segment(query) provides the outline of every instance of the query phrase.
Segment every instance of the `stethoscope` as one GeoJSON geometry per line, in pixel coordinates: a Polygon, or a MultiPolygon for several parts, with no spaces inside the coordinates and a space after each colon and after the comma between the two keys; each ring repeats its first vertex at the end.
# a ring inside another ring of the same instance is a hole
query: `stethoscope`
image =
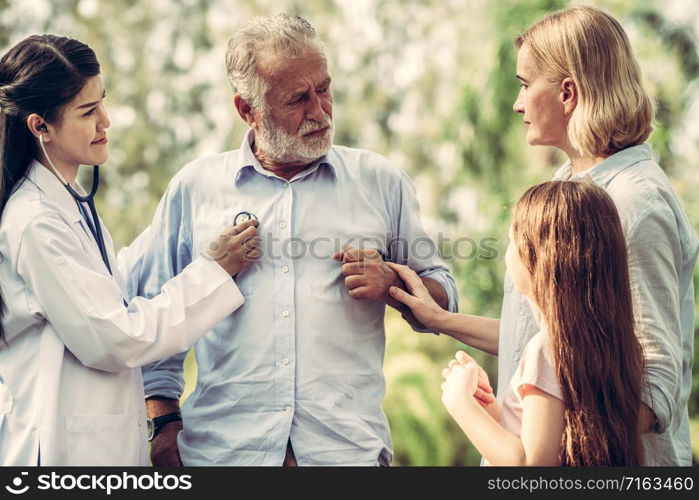
{"type": "Polygon", "coordinates": [[[246,211],[241,211],[235,216],[234,221],[233,220],[234,225],[238,225],[240,223],[254,219],[257,220],[257,218],[253,213],[246,211]]]}
{"type": "MultiPolygon", "coordinates": [[[[97,243],[102,259],[110,274],[113,274],[109,262],[99,220],[94,202],[94,197],[97,191],[99,184],[99,166],[94,164],[91,192],[86,196],[81,196],[62,176],[51,160],[45,148],[43,138],[43,133],[48,132],[44,124],[40,130],[39,140],[41,148],[52,170],[67,190],[75,200],[82,213],[83,209],[80,203],[87,203],[89,208],[94,227],[89,228],[93,234],[97,243]]],[[[86,219],[86,223],[90,226],[90,221],[86,219]]]]}

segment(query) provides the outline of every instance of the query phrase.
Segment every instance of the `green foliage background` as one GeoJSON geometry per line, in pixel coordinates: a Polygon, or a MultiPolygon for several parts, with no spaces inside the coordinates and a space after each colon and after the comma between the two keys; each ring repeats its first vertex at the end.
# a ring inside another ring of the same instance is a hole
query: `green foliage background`
{"type": "MultiPolygon", "coordinates": [[[[29,34],[47,32],[75,37],[91,45],[100,59],[108,95],[107,105],[112,123],[110,133],[111,157],[104,171],[98,207],[118,246],[126,245],[149,224],[154,208],[173,174],[192,158],[238,147],[246,127],[235,114],[224,68],[224,50],[231,33],[249,17],[285,11],[307,17],[323,37],[333,67],[337,143],[380,151],[408,171],[416,182],[426,227],[435,235],[440,231],[452,241],[467,236],[456,249],[444,243],[445,253],[459,283],[461,311],[498,317],[501,304],[506,234],[512,202],[530,185],[548,179],[563,159],[552,149],[527,147],[520,118],[511,111],[516,92],[514,37],[544,13],[575,3],[562,0],[452,0],[441,2],[414,0],[215,1],[211,0],[0,0],[0,47],[2,51],[29,34]],[[491,237],[498,254],[493,256],[482,241],[491,237]]],[[[651,92],[658,104],[657,124],[651,140],[656,155],[673,182],[694,225],[699,228],[699,125],[693,118],[699,111],[698,3],[692,0],[651,1],[606,0],[588,2],[615,15],[627,29],[651,92]]],[[[445,336],[413,334],[390,310],[386,318],[388,334],[385,367],[388,389],[384,406],[390,422],[395,445],[395,465],[477,465],[479,456],[443,409],[440,398],[441,370],[461,345],[445,336]]],[[[697,444],[699,400],[696,375],[690,407],[697,444]]],[[[496,383],[496,358],[469,349],[482,362],[496,383]]],[[[188,364],[189,391],[196,371],[190,356],[188,364]]]]}

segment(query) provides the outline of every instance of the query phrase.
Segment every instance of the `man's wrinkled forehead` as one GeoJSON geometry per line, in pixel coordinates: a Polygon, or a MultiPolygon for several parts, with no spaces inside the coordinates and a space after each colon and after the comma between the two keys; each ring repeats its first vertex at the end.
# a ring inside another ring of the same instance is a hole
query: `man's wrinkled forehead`
{"type": "Polygon", "coordinates": [[[269,46],[262,48],[258,54],[257,59],[257,69],[259,74],[268,81],[271,82],[289,72],[303,66],[316,66],[321,68],[327,70],[327,59],[325,53],[319,48],[309,43],[301,53],[295,55],[293,52],[269,46]]]}

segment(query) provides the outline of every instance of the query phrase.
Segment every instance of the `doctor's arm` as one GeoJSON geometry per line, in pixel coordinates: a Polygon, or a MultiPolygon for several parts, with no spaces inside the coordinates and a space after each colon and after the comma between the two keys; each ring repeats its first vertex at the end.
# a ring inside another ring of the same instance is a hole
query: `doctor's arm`
{"type": "MultiPolygon", "coordinates": [[[[152,232],[146,242],[139,245],[139,259],[136,265],[132,267],[128,282],[128,291],[129,297],[141,296],[150,298],[158,294],[164,283],[179,273],[192,262],[192,251],[189,209],[183,184],[177,175],[170,183],[157,208],[150,226],[159,228],[158,232],[152,232]]],[[[144,366],[142,369],[147,415],[151,419],[180,411],[180,401],[185,385],[183,367],[187,352],[182,352],[144,366]]],[[[164,425],[153,438],[150,448],[151,463],[155,466],[182,466],[177,443],[177,435],[183,427],[183,421],[174,420],[164,425]]]]}
{"type": "Polygon", "coordinates": [[[137,297],[124,307],[122,292],[115,279],[95,263],[94,257],[85,252],[78,237],[58,215],[46,214],[30,222],[24,231],[19,251],[18,271],[41,307],[44,315],[70,351],[86,366],[107,371],[118,371],[139,366],[188,349],[195,341],[215,324],[243,303],[243,298],[227,271],[211,257],[200,256],[178,276],[164,285],[160,294],[150,299],[137,297]]]}

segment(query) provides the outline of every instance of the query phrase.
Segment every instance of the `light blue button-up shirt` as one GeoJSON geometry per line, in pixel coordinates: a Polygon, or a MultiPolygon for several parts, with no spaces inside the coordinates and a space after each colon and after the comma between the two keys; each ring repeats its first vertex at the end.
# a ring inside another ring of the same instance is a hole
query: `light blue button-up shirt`
{"type": "MultiPolygon", "coordinates": [[[[450,311],[457,310],[457,291],[452,277],[436,254],[435,246],[421,226],[414,187],[407,175],[377,153],[337,146],[320,160],[288,181],[264,170],[251,152],[252,132],[247,133],[240,149],[196,160],[182,169],[173,179],[158,208],[151,228],[159,233],[151,237],[139,266],[138,295],[155,295],[163,284],[199,254],[241,210],[257,215],[264,256],[234,278],[247,302],[194,345],[199,374],[195,390],[183,405],[184,429],[177,440],[184,465],[282,465],[289,438],[299,465],[373,465],[390,463],[392,448],[387,420],[381,408],[385,390],[382,368],[385,342],[383,302],[350,299],[340,264],[330,258],[343,244],[377,249],[389,260],[409,265],[423,277],[435,278],[447,291],[450,311]]],[[[179,398],[183,390],[183,353],[144,368],[145,395],[179,398]]]]}
{"type": "MultiPolygon", "coordinates": [[[[555,173],[554,180],[591,180],[606,190],[617,206],[628,244],[631,287],[637,324],[637,333],[645,354],[648,387],[643,398],[657,416],[656,432],[644,434],[645,465],[691,465],[691,451],[687,403],[691,388],[694,341],[694,301],[693,276],[699,245],[697,238],[665,174],[653,159],[650,147],[644,144],[626,149],[609,157],[589,170],[571,177],[571,166],[568,161],[555,173]]],[[[500,325],[498,379],[498,397],[503,398],[527,342],[539,330],[527,299],[518,293],[511,278],[505,275],[505,292],[500,325]]]]}

